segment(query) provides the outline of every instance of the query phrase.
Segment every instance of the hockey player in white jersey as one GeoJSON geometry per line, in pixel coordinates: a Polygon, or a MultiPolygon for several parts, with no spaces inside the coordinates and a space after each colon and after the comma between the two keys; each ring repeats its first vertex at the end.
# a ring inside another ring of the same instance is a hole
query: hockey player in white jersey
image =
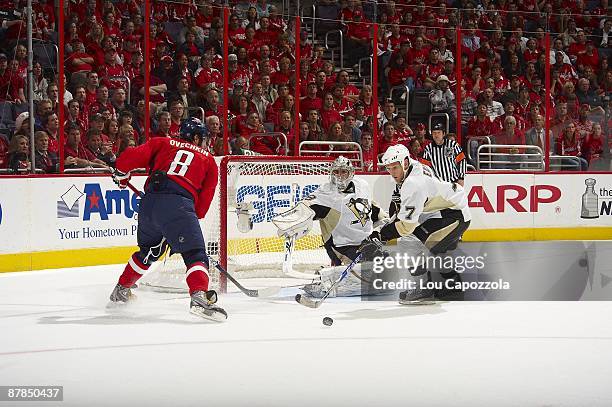
{"type": "MultiPolygon", "coordinates": [[[[308,211],[303,206],[310,208],[306,221],[297,222],[289,227],[279,227],[279,235],[290,238],[297,233],[301,236],[309,230],[308,221],[319,220],[324,247],[331,261],[332,267],[319,271],[320,279],[303,288],[310,295],[318,297],[324,294],[326,289],[344,269],[343,264],[348,264],[355,259],[361,250],[366,258],[374,256],[381,245],[367,239],[374,229],[386,219],[387,215],[372,199],[370,188],[366,181],[353,177],[355,170],[350,160],[341,156],[332,163],[330,171],[330,180],[321,186],[296,206],[301,212],[308,211]],[[361,245],[366,239],[367,245],[361,245]]],[[[359,267],[356,266],[352,275],[334,295],[360,295],[360,286],[359,267]]]]}
{"type": "MultiPolygon", "coordinates": [[[[398,248],[400,252],[404,249],[412,252],[415,248],[415,243],[435,255],[455,249],[462,235],[469,226],[471,218],[466,195],[462,186],[457,183],[446,182],[438,179],[430,168],[409,158],[409,150],[400,144],[389,148],[382,157],[382,164],[397,183],[393,193],[389,213],[391,221],[373,232],[369,237],[385,242],[398,238],[398,248]],[[441,217],[429,217],[423,223],[419,223],[419,217],[423,214],[439,212],[441,217]]],[[[445,288],[439,292],[429,289],[421,289],[419,284],[417,288],[400,293],[400,304],[411,304],[436,298],[444,299],[456,293],[445,288]]],[[[453,269],[441,273],[442,278],[460,281],[460,276],[453,269]]],[[[421,279],[430,279],[431,275],[424,267],[420,267],[414,275],[421,279]]]]}

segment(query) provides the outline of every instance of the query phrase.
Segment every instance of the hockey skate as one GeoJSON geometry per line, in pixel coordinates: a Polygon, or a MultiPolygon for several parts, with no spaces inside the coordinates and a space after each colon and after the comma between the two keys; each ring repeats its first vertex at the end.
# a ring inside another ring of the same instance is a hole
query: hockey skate
{"type": "Polygon", "coordinates": [[[453,288],[458,283],[460,284],[462,281],[460,274],[457,274],[452,277],[448,278],[444,281],[443,288],[436,290],[435,295],[436,298],[443,301],[459,301],[464,299],[464,293],[461,289],[453,288]],[[450,284],[446,282],[450,280],[450,284]]]}
{"type": "Polygon", "coordinates": [[[436,300],[435,295],[435,291],[432,289],[428,289],[416,288],[401,292],[399,295],[399,303],[403,305],[425,305],[434,304],[436,300]]]}
{"type": "Polygon", "coordinates": [[[106,306],[109,308],[113,308],[118,306],[122,306],[130,302],[133,302],[137,297],[132,292],[130,288],[117,284],[113,290],[109,297],[111,302],[106,306]]]}
{"type": "Polygon", "coordinates": [[[225,321],[227,318],[227,312],[222,308],[214,305],[217,301],[217,294],[213,289],[208,291],[197,291],[191,294],[190,312],[195,315],[214,321],[219,322],[225,321]]]}

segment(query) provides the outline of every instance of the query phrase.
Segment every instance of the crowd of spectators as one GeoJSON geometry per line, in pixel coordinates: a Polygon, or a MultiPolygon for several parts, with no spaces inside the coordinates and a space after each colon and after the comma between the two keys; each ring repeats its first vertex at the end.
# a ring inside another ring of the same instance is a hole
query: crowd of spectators
{"type": "MultiPolygon", "coordinates": [[[[401,109],[409,94],[393,95],[390,91],[398,85],[428,95],[430,113],[448,113],[450,134],[461,128],[463,146],[486,137],[499,144],[532,144],[544,149],[547,144],[544,126],[546,97],[551,102],[549,145],[553,154],[579,156],[583,168],[602,154],[609,125],[609,102],[612,89],[612,72],[609,67],[612,21],[608,14],[608,1],[512,0],[401,1],[371,2],[318,0],[317,10],[333,13],[326,21],[344,32],[344,61],[331,57],[321,40],[325,33],[303,29],[296,35],[293,18],[284,16],[280,6],[264,0],[230,1],[228,55],[223,54],[223,3],[207,0],[151,1],[149,65],[144,62],[145,6],[133,0],[79,0],[66,2],[63,49],[65,54],[65,93],[60,98],[57,71],[37,60],[34,65],[36,168],[45,172],[57,172],[60,146],[58,103],[64,103],[63,161],[66,169],[110,166],[126,147],[143,143],[149,137],[177,137],[181,121],[192,115],[205,121],[210,133],[209,148],[215,155],[252,153],[276,155],[292,155],[296,141],[338,142],[347,144],[314,146],[318,154],[334,154],[332,150],[355,151],[360,147],[366,169],[375,161],[374,144],[381,155],[390,145],[404,143],[418,159],[430,141],[427,117],[416,120],[401,109]],[[374,102],[373,86],[357,77],[358,61],[373,54],[373,22],[378,22],[378,101],[374,102]],[[551,86],[548,95],[544,86],[546,69],[545,32],[551,32],[550,72],[551,86]],[[224,112],[224,62],[228,71],[228,111],[224,112]],[[461,55],[457,55],[457,27],[462,26],[461,55]],[[461,92],[461,123],[457,123],[457,91],[461,92]],[[258,135],[262,133],[282,133],[285,138],[258,135]],[[223,132],[229,133],[229,146],[224,145],[223,132]],[[461,71],[461,83],[457,84],[457,63],[461,71]],[[149,94],[150,105],[145,107],[145,93],[149,94]],[[301,82],[296,90],[296,68],[301,82]],[[145,72],[151,84],[145,89],[145,72]],[[148,119],[150,133],[143,132],[148,119]],[[222,128],[227,115],[227,129],[222,128]]],[[[0,43],[0,100],[5,128],[0,128],[0,168],[28,169],[29,117],[27,113],[25,23],[21,15],[3,16],[0,43]]],[[[57,43],[57,11],[50,0],[35,1],[36,38],[57,43]]],[[[1,9],[24,1],[0,2],[1,9]]]]}

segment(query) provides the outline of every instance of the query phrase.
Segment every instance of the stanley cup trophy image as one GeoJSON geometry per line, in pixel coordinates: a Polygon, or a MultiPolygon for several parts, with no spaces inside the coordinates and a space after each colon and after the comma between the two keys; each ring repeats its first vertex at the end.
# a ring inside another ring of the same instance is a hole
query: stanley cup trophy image
{"type": "Polygon", "coordinates": [[[598,196],[594,190],[594,185],[596,184],[596,180],[592,178],[585,179],[586,190],[582,197],[582,201],[581,218],[586,219],[593,219],[599,217],[598,202],[598,196]]]}

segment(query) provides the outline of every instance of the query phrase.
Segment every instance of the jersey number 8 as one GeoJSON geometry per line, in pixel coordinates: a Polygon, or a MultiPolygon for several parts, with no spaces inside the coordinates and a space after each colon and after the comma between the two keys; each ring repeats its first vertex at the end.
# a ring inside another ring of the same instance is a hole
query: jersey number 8
{"type": "Polygon", "coordinates": [[[169,175],[185,176],[186,173],[194,157],[194,153],[189,151],[183,150],[178,150],[173,160],[167,173],[169,175]]]}

